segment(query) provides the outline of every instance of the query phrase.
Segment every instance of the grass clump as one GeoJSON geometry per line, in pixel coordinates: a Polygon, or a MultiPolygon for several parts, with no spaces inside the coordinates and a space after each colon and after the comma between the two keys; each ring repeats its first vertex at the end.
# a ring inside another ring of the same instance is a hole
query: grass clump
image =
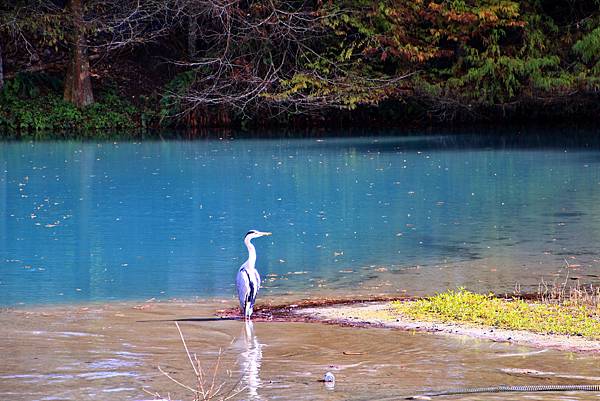
{"type": "MultiPolygon", "coordinates": [[[[561,283],[556,281],[549,283],[542,280],[538,287],[538,297],[542,303],[553,304],[558,304],[570,306],[579,306],[583,305],[592,308],[600,309],[600,287],[596,287],[592,285],[580,285],[579,281],[576,281],[575,285],[568,286],[567,282],[569,278],[567,274],[565,281],[561,283]]],[[[567,267],[569,266],[567,262],[567,267]]]]}
{"type": "Polygon", "coordinates": [[[471,323],[505,329],[520,330],[526,330],[538,333],[580,336],[596,340],[600,339],[600,318],[598,309],[591,308],[583,305],[572,305],[537,303],[529,303],[519,299],[500,299],[491,294],[487,295],[474,293],[463,289],[445,291],[431,297],[409,302],[401,302],[397,301],[392,303],[394,311],[406,316],[419,320],[461,323],[471,323]]]}

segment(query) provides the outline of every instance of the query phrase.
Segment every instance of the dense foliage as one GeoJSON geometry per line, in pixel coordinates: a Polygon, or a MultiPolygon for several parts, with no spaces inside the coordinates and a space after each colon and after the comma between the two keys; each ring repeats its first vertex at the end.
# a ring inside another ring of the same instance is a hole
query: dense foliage
{"type": "Polygon", "coordinates": [[[451,0],[382,1],[352,0],[329,1],[275,0],[270,1],[172,0],[139,2],[132,0],[75,0],[33,1],[11,0],[0,5],[0,87],[0,128],[11,131],[126,128],[134,125],[143,129],[168,125],[203,126],[335,119],[345,115],[367,116],[393,123],[417,118],[426,121],[495,119],[516,116],[589,115],[599,111],[600,71],[600,0],[567,1],[451,0]],[[73,80],[81,76],[92,81],[79,82],[73,80]]]}
{"type": "Polygon", "coordinates": [[[0,111],[0,127],[4,127],[8,133],[20,132],[25,133],[41,133],[49,131],[60,131],[64,133],[77,131],[79,136],[94,135],[99,131],[114,130],[126,130],[131,129],[132,123],[138,116],[138,110],[126,101],[120,98],[110,91],[102,93],[98,101],[87,107],[80,109],[51,90],[47,93],[41,93],[39,88],[47,85],[57,90],[59,84],[57,81],[39,74],[34,75],[21,74],[7,82],[0,96],[0,103],[3,107],[0,111]]]}

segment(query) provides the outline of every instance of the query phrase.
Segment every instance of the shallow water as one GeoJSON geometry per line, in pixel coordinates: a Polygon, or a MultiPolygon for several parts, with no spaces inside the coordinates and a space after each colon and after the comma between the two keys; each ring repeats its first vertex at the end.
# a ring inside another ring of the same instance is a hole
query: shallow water
{"type": "Polygon", "coordinates": [[[255,240],[259,255],[258,266],[265,279],[263,293],[313,295],[320,291],[348,295],[398,292],[425,293],[461,285],[488,291],[510,291],[517,281],[525,289],[535,288],[542,278],[548,281],[566,276],[597,284],[600,273],[600,139],[590,133],[557,132],[555,137],[546,132],[539,136],[451,136],[373,137],[342,139],[302,139],[119,143],[50,142],[0,144],[0,305],[71,303],[108,300],[186,297],[232,297],[235,271],[247,256],[241,238],[249,228],[273,231],[272,237],[255,240]]]}
{"type": "MultiPolygon", "coordinates": [[[[405,396],[424,391],[470,386],[537,384],[600,384],[597,356],[529,348],[462,337],[451,337],[383,329],[362,329],[303,323],[254,322],[250,328],[240,321],[180,322],[190,352],[197,354],[207,372],[212,372],[219,350],[224,350],[215,384],[225,383],[228,390],[239,381],[242,391],[233,400],[377,400],[390,396],[405,396]],[[549,378],[534,378],[508,374],[502,369],[532,369],[550,374],[549,378]],[[327,370],[336,376],[335,388],[329,389],[318,381],[327,370]]],[[[129,303],[9,310],[0,313],[0,353],[3,359],[0,365],[0,399],[21,400],[137,400],[154,399],[146,391],[174,399],[191,399],[187,393],[159,372],[157,366],[184,384],[193,385],[193,374],[174,323],[164,319],[211,316],[218,309],[232,304],[198,303],[163,303],[148,302],[140,304],[129,303]]],[[[509,399],[580,400],[600,399],[597,393],[553,393],[547,394],[511,394],[509,399]]],[[[488,394],[485,399],[508,399],[506,394],[488,394]]],[[[459,398],[481,400],[483,395],[459,398]]]]}

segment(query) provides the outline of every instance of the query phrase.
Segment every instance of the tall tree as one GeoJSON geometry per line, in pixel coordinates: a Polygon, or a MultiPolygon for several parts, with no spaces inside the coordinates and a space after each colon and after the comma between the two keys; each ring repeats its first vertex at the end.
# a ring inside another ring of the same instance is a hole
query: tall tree
{"type": "Polygon", "coordinates": [[[80,108],[90,105],[94,102],[90,73],[90,69],[83,16],[82,0],[70,0],[69,6],[71,15],[73,31],[72,38],[72,52],[68,67],[65,81],[64,96],[65,100],[71,102],[80,108]]]}
{"type": "Polygon", "coordinates": [[[4,83],[3,62],[2,55],[2,44],[0,40],[0,90],[2,90],[4,83]]]}
{"type": "Polygon", "coordinates": [[[187,33],[189,53],[196,53],[191,61],[175,63],[187,71],[174,80],[164,99],[172,115],[209,114],[224,111],[235,116],[321,111],[327,106],[352,108],[361,103],[375,104],[387,92],[394,89],[403,76],[375,73],[368,77],[361,68],[361,60],[350,51],[337,52],[338,39],[328,21],[340,17],[340,9],[324,10],[319,2],[304,0],[243,1],[213,0],[176,0],[170,9],[177,15],[190,17],[191,22],[187,33]]]}
{"type": "Polygon", "coordinates": [[[196,46],[198,38],[198,32],[197,17],[194,15],[190,15],[188,18],[188,55],[191,60],[195,59],[197,55],[197,46],[196,46]]]}

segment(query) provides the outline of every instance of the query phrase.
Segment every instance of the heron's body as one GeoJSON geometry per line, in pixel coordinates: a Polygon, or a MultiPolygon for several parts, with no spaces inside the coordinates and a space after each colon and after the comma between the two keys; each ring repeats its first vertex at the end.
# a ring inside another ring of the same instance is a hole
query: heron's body
{"type": "Polygon", "coordinates": [[[237,274],[236,285],[241,310],[245,318],[248,319],[251,317],[257,294],[260,288],[261,280],[260,275],[256,269],[256,251],[251,241],[254,238],[266,235],[270,235],[272,233],[268,233],[251,230],[246,235],[244,241],[249,253],[248,259],[240,268],[237,274]]]}
{"type": "Polygon", "coordinates": [[[246,319],[250,317],[252,313],[258,291],[260,288],[261,279],[259,274],[255,267],[250,267],[247,262],[242,265],[237,275],[236,284],[241,309],[246,319]]]}

